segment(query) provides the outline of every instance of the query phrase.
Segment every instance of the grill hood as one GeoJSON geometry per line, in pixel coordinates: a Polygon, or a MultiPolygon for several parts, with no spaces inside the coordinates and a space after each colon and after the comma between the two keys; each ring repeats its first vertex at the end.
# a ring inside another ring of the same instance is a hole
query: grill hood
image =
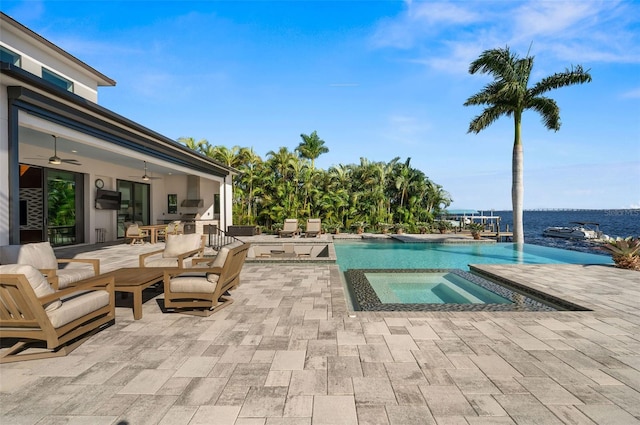
{"type": "Polygon", "coordinates": [[[187,199],[184,199],[181,203],[181,207],[194,207],[198,208],[203,206],[203,201],[200,197],[200,179],[198,176],[189,175],[187,178],[187,199]]]}

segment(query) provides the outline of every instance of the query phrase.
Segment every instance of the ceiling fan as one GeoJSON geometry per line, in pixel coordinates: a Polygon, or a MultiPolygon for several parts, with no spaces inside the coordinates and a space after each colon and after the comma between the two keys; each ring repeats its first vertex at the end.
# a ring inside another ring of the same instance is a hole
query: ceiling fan
{"type": "MultiPolygon", "coordinates": [[[[49,164],[54,165],[59,165],[63,163],[79,166],[83,164],[79,163],[77,159],[72,159],[62,158],[57,155],[57,136],[53,135],[52,136],[54,139],[54,155],[50,157],[49,156],[48,162],[49,164]]],[[[39,158],[31,158],[34,159],[41,159],[39,158]]]]}
{"type": "MultiPolygon", "coordinates": [[[[142,177],[140,178],[144,181],[154,180],[158,180],[162,178],[160,177],[153,177],[148,175],[147,163],[148,162],[144,161],[144,173],[142,177]]],[[[132,177],[140,177],[138,176],[129,176],[132,177]]]]}
{"type": "Polygon", "coordinates": [[[57,136],[53,135],[52,136],[54,139],[54,154],[53,156],[49,158],[48,163],[54,165],[58,165],[62,163],[66,163],[74,165],[82,165],[75,159],[64,159],[57,156],[57,136]]]}

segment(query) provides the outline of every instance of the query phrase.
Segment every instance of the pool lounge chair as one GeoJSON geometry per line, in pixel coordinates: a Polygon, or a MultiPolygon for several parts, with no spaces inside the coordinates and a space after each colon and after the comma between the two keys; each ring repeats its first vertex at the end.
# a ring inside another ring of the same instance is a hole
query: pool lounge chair
{"type": "Polygon", "coordinates": [[[64,356],[72,351],[93,334],[115,322],[114,278],[103,275],[78,282],[72,287],[57,291],[52,288],[44,275],[32,266],[21,264],[0,265],[0,335],[13,345],[0,349],[0,363],[4,363],[64,356]]]}
{"type": "Polygon", "coordinates": [[[300,234],[300,230],[298,224],[298,219],[285,219],[284,223],[283,228],[279,233],[279,237],[292,237],[300,234]]]}
{"type": "Polygon", "coordinates": [[[321,219],[308,219],[307,222],[305,234],[305,237],[316,237],[321,234],[321,219]]]}
{"type": "Polygon", "coordinates": [[[229,297],[228,292],[240,284],[239,276],[251,244],[245,243],[240,245],[234,244],[221,248],[215,259],[208,264],[199,264],[200,267],[187,270],[179,270],[171,269],[164,272],[164,301],[166,309],[181,313],[200,316],[208,316],[231,304],[234,300],[229,297]]]}

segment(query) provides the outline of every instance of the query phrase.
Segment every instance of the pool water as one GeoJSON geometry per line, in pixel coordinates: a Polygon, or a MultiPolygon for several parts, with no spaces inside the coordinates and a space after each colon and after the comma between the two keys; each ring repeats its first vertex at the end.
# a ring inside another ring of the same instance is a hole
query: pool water
{"type": "Polygon", "coordinates": [[[494,244],[482,243],[455,244],[417,243],[404,243],[395,241],[345,242],[336,241],[334,245],[338,264],[341,270],[358,269],[455,269],[468,270],[468,264],[612,264],[611,256],[601,255],[528,244],[521,245],[520,250],[516,244],[508,243],[498,243],[494,244]]]}
{"type": "Polygon", "coordinates": [[[413,273],[379,273],[365,273],[365,276],[379,298],[381,303],[386,304],[398,303],[405,304],[413,303],[418,304],[477,304],[490,303],[507,304],[511,301],[473,283],[456,274],[447,272],[413,273]]]}

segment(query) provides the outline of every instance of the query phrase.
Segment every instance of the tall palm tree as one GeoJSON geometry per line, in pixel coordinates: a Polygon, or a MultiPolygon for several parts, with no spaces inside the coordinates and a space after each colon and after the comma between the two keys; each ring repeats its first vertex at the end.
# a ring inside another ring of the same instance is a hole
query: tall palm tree
{"type": "Polygon", "coordinates": [[[321,154],[329,152],[329,149],[324,145],[325,141],[319,138],[316,131],[312,131],[311,135],[301,134],[300,136],[303,140],[298,146],[295,150],[303,158],[309,159],[311,162],[311,169],[313,170],[315,167],[315,159],[319,157],[321,154]]]}
{"type": "Polygon", "coordinates": [[[492,49],[484,51],[478,58],[470,64],[469,73],[474,74],[478,72],[491,75],[494,79],[491,83],[487,84],[484,89],[468,98],[464,105],[487,105],[483,112],[471,121],[468,132],[477,134],[503,115],[514,118],[514,141],[512,159],[512,198],[514,242],[521,245],[524,241],[523,222],[523,196],[524,192],[523,175],[523,148],[521,138],[521,127],[522,113],[529,108],[541,114],[543,123],[548,129],[558,131],[561,125],[558,105],[554,100],[542,95],[550,90],[571,85],[591,82],[591,75],[579,65],[544,78],[532,87],[528,86],[534,59],[533,55],[520,58],[506,47],[501,49],[492,49]]]}

